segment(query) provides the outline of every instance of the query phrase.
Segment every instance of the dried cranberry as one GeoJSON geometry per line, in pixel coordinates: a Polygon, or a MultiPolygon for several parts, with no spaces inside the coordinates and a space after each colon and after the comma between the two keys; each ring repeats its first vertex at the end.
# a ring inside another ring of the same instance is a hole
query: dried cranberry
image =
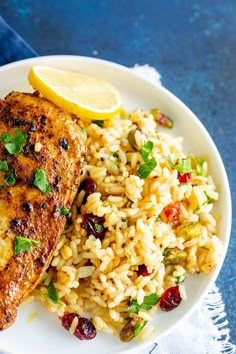
{"type": "Polygon", "coordinates": [[[162,311],[170,311],[177,307],[181,302],[182,300],[179,289],[179,286],[177,285],[172,287],[171,287],[166,290],[161,297],[160,302],[159,300],[159,305],[162,311]]]}
{"type": "Polygon", "coordinates": [[[74,332],[74,335],[81,340],[89,340],[93,339],[96,335],[97,334],[96,329],[93,324],[89,319],[81,317],[78,314],[74,313],[68,313],[63,315],[64,316],[60,318],[61,320],[62,326],[67,330],[69,330],[71,326],[73,320],[76,316],[78,319],[78,323],[74,332]]]}
{"type": "Polygon", "coordinates": [[[88,235],[92,235],[96,238],[98,238],[101,240],[103,240],[106,230],[106,228],[104,228],[103,224],[105,220],[104,217],[99,217],[92,214],[84,214],[83,216],[83,220],[81,224],[81,227],[86,230],[88,235]]]}
{"type": "Polygon", "coordinates": [[[164,210],[164,212],[169,222],[173,222],[178,220],[179,215],[180,211],[180,204],[178,201],[167,206],[164,210]]]}
{"type": "Polygon", "coordinates": [[[144,264],[142,264],[138,266],[138,270],[137,272],[138,276],[142,275],[143,276],[147,276],[151,274],[152,273],[149,273],[146,265],[144,264]]]}
{"type": "Polygon", "coordinates": [[[84,180],[81,184],[79,188],[79,191],[84,190],[85,192],[85,199],[84,197],[83,203],[85,203],[87,199],[87,197],[91,194],[96,192],[97,188],[96,184],[92,178],[88,178],[84,180]]]}
{"type": "Polygon", "coordinates": [[[186,183],[190,181],[191,179],[191,173],[182,173],[178,172],[178,179],[180,183],[186,183]]]}

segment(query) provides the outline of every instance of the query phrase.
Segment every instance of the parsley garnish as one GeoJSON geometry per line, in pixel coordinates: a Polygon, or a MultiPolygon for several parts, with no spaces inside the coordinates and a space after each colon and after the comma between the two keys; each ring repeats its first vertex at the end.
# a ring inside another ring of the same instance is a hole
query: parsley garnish
{"type": "Polygon", "coordinates": [[[48,297],[49,295],[50,300],[56,304],[60,303],[58,294],[56,289],[54,285],[52,280],[51,280],[47,288],[48,292],[48,297]]]}
{"type": "Polygon", "coordinates": [[[206,191],[204,191],[204,193],[207,199],[206,200],[203,204],[203,205],[212,203],[212,200],[208,195],[206,191]]]}
{"type": "Polygon", "coordinates": [[[11,154],[18,154],[22,152],[24,144],[25,144],[27,137],[27,133],[21,133],[23,132],[19,129],[17,130],[16,131],[15,136],[14,136],[7,132],[2,134],[1,139],[2,141],[6,143],[5,147],[7,151],[11,154]]]}
{"type": "Polygon", "coordinates": [[[86,133],[87,129],[88,128],[84,127],[81,129],[81,132],[82,134],[86,133]]]}
{"type": "Polygon", "coordinates": [[[178,157],[176,164],[173,163],[171,159],[170,155],[168,155],[168,159],[167,159],[169,164],[172,168],[177,170],[178,172],[183,173],[188,173],[192,172],[191,158],[183,159],[179,159],[178,157]]]}
{"type": "Polygon", "coordinates": [[[195,155],[191,154],[190,155],[191,160],[192,158],[192,162],[195,168],[197,176],[198,175],[203,176],[204,172],[203,167],[203,163],[204,165],[205,160],[203,159],[199,161],[199,160],[195,155]]]}
{"type": "Polygon", "coordinates": [[[41,245],[40,244],[40,242],[36,240],[31,239],[20,236],[17,236],[15,239],[15,254],[18,254],[24,251],[27,251],[32,252],[32,245],[37,246],[41,245]]]}
{"type": "Polygon", "coordinates": [[[142,179],[146,179],[155,168],[157,165],[157,160],[156,162],[155,158],[151,158],[146,162],[145,163],[140,165],[137,171],[137,175],[142,179]]]}
{"type": "Polygon", "coordinates": [[[185,277],[185,275],[179,275],[181,276],[176,276],[176,280],[175,283],[177,285],[184,281],[185,277]]]}
{"type": "Polygon", "coordinates": [[[150,154],[153,148],[153,142],[149,141],[147,141],[143,147],[139,150],[139,152],[142,157],[145,163],[146,161],[147,163],[150,154]]]}
{"type": "Polygon", "coordinates": [[[69,210],[65,207],[61,206],[63,207],[59,207],[59,212],[63,215],[68,215],[69,214],[69,210]]]}
{"type": "Polygon", "coordinates": [[[15,176],[13,172],[11,172],[7,173],[4,177],[4,181],[5,181],[7,185],[12,186],[16,183],[16,181],[15,176]]]}
{"type": "Polygon", "coordinates": [[[3,171],[8,171],[8,165],[6,161],[0,161],[0,170],[3,171]]]}
{"type": "Polygon", "coordinates": [[[37,169],[35,172],[33,183],[36,186],[40,189],[43,193],[48,194],[51,190],[50,186],[47,181],[45,171],[41,169],[37,169]]]}
{"type": "Polygon", "coordinates": [[[205,205],[209,204],[213,202],[212,200],[208,195],[206,191],[204,191],[205,196],[206,194],[206,199],[202,205],[198,205],[194,210],[194,212],[199,211],[201,208],[202,207],[205,205]]]}
{"type": "Polygon", "coordinates": [[[99,224],[95,223],[95,227],[96,231],[100,232],[103,228],[103,226],[99,224]]]}
{"type": "Polygon", "coordinates": [[[167,247],[165,248],[164,249],[162,253],[163,257],[164,257],[168,254],[171,249],[172,248],[167,247]]]}
{"type": "Polygon", "coordinates": [[[144,296],[144,300],[142,304],[138,304],[137,300],[135,299],[133,299],[130,303],[128,307],[128,311],[132,313],[138,314],[141,309],[148,310],[150,310],[153,306],[157,304],[157,303],[160,299],[160,297],[158,294],[154,293],[151,294],[147,296],[144,296]]]}
{"type": "Polygon", "coordinates": [[[201,246],[201,248],[207,251],[211,250],[205,246],[201,246]]]}
{"type": "Polygon", "coordinates": [[[161,220],[160,216],[158,216],[155,218],[155,222],[161,222],[161,220]]]}
{"type": "Polygon", "coordinates": [[[43,296],[48,300],[54,303],[55,304],[62,305],[62,303],[59,299],[59,296],[57,291],[54,285],[52,279],[47,287],[48,295],[47,295],[43,292],[40,290],[36,289],[34,290],[43,296]]]}
{"type": "Polygon", "coordinates": [[[115,152],[113,153],[113,157],[118,158],[118,154],[119,153],[115,152]]]}
{"type": "Polygon", "coordinates": [[[121,221],[124,223],[126,223],[127,228],[129,225],[128,219],[126,218],[121,218],[121,221]]]}
{"type": "Polygon", "coordinates": [[[103,127],[104,123],[104,121],[102,120],[92,120],[92,124],[93,123],[99,126],[99,127],[103,127]]]}

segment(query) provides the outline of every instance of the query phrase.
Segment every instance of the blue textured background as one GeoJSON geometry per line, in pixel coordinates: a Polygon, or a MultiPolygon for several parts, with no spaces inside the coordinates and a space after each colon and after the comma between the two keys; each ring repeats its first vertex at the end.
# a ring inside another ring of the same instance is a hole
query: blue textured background
{"type": "Polygon", "coordinates": [[[236,292],[236,268],[235,264],[236,250],[236,207],[235,196],[236,160],[235,156],[236,148],[236,98],[236,0],[158,0],[147,0],[143,1],[135,0],[117,0],[111,1],[81,0],[74,1],[62,0],[35,1],[25,0],[0,0],[0,13],[5,19],[40,55],[55,54],[73,54],[97,57],[117,62],[127,66],[132,66],[136,63],[153,65],[161,74],[163,84],[189,106],[204,124],[213,138],[222,156],[229,177],[233,202],[233,220],[231,240],[227,256],[224,265],[217,282],[221,290],[231,329],[231,341],[236,344],[236,314],[235,310],[236,292]]]}

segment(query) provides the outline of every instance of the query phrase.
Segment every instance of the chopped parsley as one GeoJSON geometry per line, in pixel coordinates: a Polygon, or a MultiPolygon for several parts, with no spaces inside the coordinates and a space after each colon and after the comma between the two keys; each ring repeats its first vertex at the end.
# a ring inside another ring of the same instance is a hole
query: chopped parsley
{"type": "Polygon", "coordinates": [[[81,132],[82,134],[86,133],[87,129],[88,128],[84,127],[81,129],[81,132]]]}
{"type": "Polygon", "coordinates": [[[101,224],[95,223],[95,227],[96,231],[100,232],[101,230],[102,232],[103,226],[101,224]]]}
{"type": "Polygon", "coordinates": [[[52,279],[47,287],[48,295],[47,295],[43,292],[40,290],[36,289],[34,290],[43,296],[48,300],[54,303],[55,304],[62,305],[62,303],[59,299],[59,296],[57,291],[54,285],[52,279]]]}
{"type": "Polygon", "coordinates": [[[18,154],[22,152],[24,144],[25,144],[27,137],[27,133],[21,133],[23,132],[19,129],[17,129],[15,135],[16,136],[14,136],[7,132],[2,134],[1,137],[1,141],[5,143],[6,143],[5,147],[9,154],[18,154]]]}
{"type": "Polygon", "coordinates": [[[192,154],[190,154],[190,157],[192,161],[193,165],[197,175],[202,176],[204,175],[203,165],[205,161],[204,159],[199,160],[199,158],[192,154]]]}
{"type": "Polygon", "coordinates": [[[175,283],[177,285],[184,281],[185,277],[185,275],[179,275],[181,276],[176,276],[176,280],[175,283]]]}
{"type": "Polygon", "coordinates": [[[153,148],[153,142],[149,141],[147,141],[143,147],[139,150],[139,152],[142,157],[145,163],[146,161],[147,163],[150,154],[153,148]]]}
{"type": "Polygon", "coordinates": [[[206,205],[204,204],[208,204],[212,203],[212,200],[208,195],[206,191],[204,191],[204,193],[207,199],[206,200],[203,204],[206,205]]]}
{"type": "Polygon", "coordinates": [[[14,172],[10,172],[8,173],[4,176],[4,180],[8,186],[13,186],[16,182],[16,181],[15,177],[14,172]]]}
{"type": "Polygon", "coordinates": [[[33,183],[36,186],[45,194],[48,194],[51,190],[49,183],[47,181],[46,175],[44,170],[40,169],[37,169],[35,172],[33,183]]]}
{"type": "Polygon", "coordinates": [[[157,162],[155,158],[153,158],[153,157],[149,159],[149,156],[153,148],[153,142],[149,141],[147,141],[143,147],[139,150],[139,152],[142,157],[144,161],[144,163],[140,165],[137,171],[137,176],[142,179],[146,179],[155,168],[157,166],[157,162]]]}
{"type": "Polygon", "coordinates": [[[157,304],[160,299],[160,297],[157,293],[153,293],[147,296],[144,296],[144,300],[143,303],[139,304],[138,303],[136,299],[133,299],[130,303],[128,307],[128,311],[131,313],[133,313],[138,314],[141,309],[148,310],[150,310],[153,306],[157,304]]]}
{"type": "Polygon", "coordinates": [[[69,210],[65,207],[61,206],[63,207],[59,207],[59,212],[63,215],[68,215],[69,214],[69,210]]]}
{"type": "Polygon", "coordinates": [[[40,242],[36,240],[31,239],[20,236],[17,236],[15,239],[15,254],[18,254],[24,251],[27,251],[32,252],[32,245],[35,246],[39,246],[40,244],[40,242]]]}
{"type": "Polygon", "coordinates": [[[115,152],[113,153],[113,157],[118,158],[118,154],[119,153],[115,152]]]}
{"type": "Polygon", "coordinates": [[[178,158],[176,163],[174,164],[171,159],[170,155],[168,155],[168,159],[167,159],[169,164],[172,168],[177,170],[178,172],[183,173],[188,173],[192,172],[191,158],[184,159],[180,159],[178,158]]]}
{"type": "Polygon", "coordinates": [[[211,250],[205,246],[201,246],[201,248],[207,251],[211,250]]]}
{"type": "Polygon", "coordinates": [[[126,224],[126,227],[130,226],[129,225],[128,219],[126,218],[121,218],[121,221],[126,224]]]}
{"type": "Polygon", "coordinates": [[[137,175],[142,179],[146,179],[155,168],[157,166],[157,162],[155,158],[151,158],[146,162],[145,163],[140,165],[137,171],[137,175]]]}
{"type": "Polygon", "coordinates": [[[164,249],[162,253],[163,257],[164,257],[170,252],[171,248],[167,247],[165,248],[164,249]]]}
{"type": "Polygon", "coordinates": [[[6,161],[0,161],[0,170],[3,171],[8,171],[8,165],[6,161]]]}
{"type": "Polygon", "coordinates": [[[202,207],[205,205],[211,204],[213,202],[212,200],[208,195],[206,191],[204,191],[204,193],[206,197],[206,199],[202,205],[198,205],[194,210],[194,212],[199,211],[201,208],[202,207]]]}
{"type": "Polygon", "coordinates": [[[102,120],[92,120],[92,124],[93,123],[99,126],[99,127],[103,127],[104,123],[104,121],[102,120]]]}

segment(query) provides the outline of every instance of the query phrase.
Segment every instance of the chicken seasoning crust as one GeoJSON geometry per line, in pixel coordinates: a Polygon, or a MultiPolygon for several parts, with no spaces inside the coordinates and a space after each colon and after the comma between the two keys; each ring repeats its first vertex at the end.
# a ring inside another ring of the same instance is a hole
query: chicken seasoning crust
{"type": "Polygon", "coordinates": [[[65,225],[67,216],[61,210],[70,209],[78,188],[86,150],[85,144],[86,136],[82,124],[75,115],[66,112],[47,100],[35,94],[12,92],[1,102],[0,109],[0,256],[0,329],[6,329],[14,323],[17,313],[17,307],[37,285],[48,266],[65,225]]]}

